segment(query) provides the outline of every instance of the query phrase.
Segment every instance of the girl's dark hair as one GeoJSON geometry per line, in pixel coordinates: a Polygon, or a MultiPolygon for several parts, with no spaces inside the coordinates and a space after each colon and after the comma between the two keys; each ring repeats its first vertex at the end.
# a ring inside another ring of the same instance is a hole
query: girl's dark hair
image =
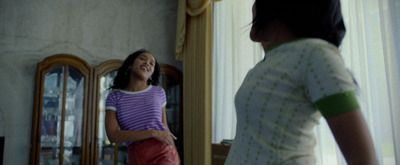
{"type": "MultiPolygon", "coordinates": [[[[150,52],[144,49],[141,49],[129,55],[125,60],[122,65],[118,70],[116,77],[115,76],[112,86],[109,88],[114,89],[124,89],[128,86],[130,79],[130,71],[129,67],[131,66],[138,56],[144,53],[150,53],[150,52]]],[[[152,75],[151,76],[151,81],[150,78],[147,82],[147,84],[155,85],[155,86],[159,84],[160,68],[160,66],[156,59],[154,67],[154,71],[152,75]]]]}
{"type": "Polygon", "coordinates": [[[339,47],[346,31],[341,13],[340,0],[255,0],[255,7],[256,13],[252,23],[256,31],[256,35],[261,33],[261,29],[265,27],[272,20],[277,19],[285,22],[289,26],[296,36],[303,38],[318,38],[323,39],[339,47]]]}

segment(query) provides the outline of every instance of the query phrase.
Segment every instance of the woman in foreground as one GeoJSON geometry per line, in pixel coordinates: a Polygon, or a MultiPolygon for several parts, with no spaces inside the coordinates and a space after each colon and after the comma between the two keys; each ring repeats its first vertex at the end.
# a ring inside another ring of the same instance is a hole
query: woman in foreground
{"type": "Polygon", "coordinates": [[[313,149],[317,143],[313,131],[321,116],[325,118],[348,164],[372,165],[377,163],[375,151],[370,133],[361,112],[355,94],[357,86],[352,76],[347,70],[338,49],[345,34],[345,29],[341,13],[340,0],[255,0],[253,8],[253,19],[250,37],[253,41],[262,43],[266,57],[250,70],[235,96],[235,103],[237,115],[237,126],[236,135],[225,165],[260,164],[274,164],[284,165],[288,164],[309,165],[317,163],[313,149]]]}

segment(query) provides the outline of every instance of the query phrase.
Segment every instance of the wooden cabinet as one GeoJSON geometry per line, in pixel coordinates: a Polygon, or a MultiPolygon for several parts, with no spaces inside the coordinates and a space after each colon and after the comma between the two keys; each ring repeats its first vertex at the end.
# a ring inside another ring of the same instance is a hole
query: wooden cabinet
{"type": "MultiPolygon", "coordinates": [[[[72,55],[61,54],[51,56],[38,63],[37,67],[35,96],[32,129],[32,134],[30,158],[30,164],[127,164],[128,161],[125,144],[114,144],[109,141],[106,135],[104,125],[105,109],[105,100],[108,94],[111,83],[123,61],[121,60],[112,60],[106,61],[94,68],[90,67],[84,60],[72,55]]],[[[161,68],[160,85],[165,89],[167,97],[167,103],[166,108],[169,128],[178,138],[176,145],[182,160],[183,154],[182,111],[182,75],[180,71],[174,67],[169,65],[161,64],[161,68]]]]}
{"type": "Polygon", "coordinates": [[[108,140],[105,130],[105,125],[104,121],[105,115],[105,102],[106,98],[110,92],[109,88],[111,85],[113,80],[117,73],[118,68],[122,65],[123,61],[121,60],[112,60],[101,63],[94,71],[94,79],[95,83],[93,87],[97,92],[93,92],[94,104],[95,107],[93,112],[96,116],[91,125],[96,126],[91,130],[94,137],[94,145],[92,145],[92,151],[95,151],[91,155],[91,159],[90,164],[128,164],[128,160],[126,152],[126,148],[122,142],[120,145],[112,143],[108,140]]]}

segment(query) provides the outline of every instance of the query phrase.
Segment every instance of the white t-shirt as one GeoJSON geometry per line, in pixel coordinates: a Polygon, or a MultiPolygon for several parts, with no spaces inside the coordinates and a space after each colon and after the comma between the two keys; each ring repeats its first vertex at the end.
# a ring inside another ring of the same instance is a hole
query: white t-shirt
{"type": "Polygon", "coordinates": [[[306,165],[315,164],[315,158],[313,149],[316,144],[313,128],[317,125],[322,113],[325,116],[332,116],[345,112],[360,109],[354,93],[357,87],[351,75],[346,68],[344,62],[335,46],[323,40],[317,39],[302,39],[282,44],[267,52],[264,60],[259,62],[254,68],[249,71],[235,97],[235,103],[237,115],[237,125],[236,136],[225,164],[229,165],[262,164],[302,164],[306,165]]]}

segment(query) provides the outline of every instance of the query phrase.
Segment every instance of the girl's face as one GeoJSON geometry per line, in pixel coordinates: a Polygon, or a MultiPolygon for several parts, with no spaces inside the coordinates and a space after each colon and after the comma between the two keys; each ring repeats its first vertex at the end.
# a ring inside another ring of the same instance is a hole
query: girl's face
{"type": "Polygon", "coordinates": [[[133,76],[137,76],[138,78],[146,81],[150,78],[154,71],[155,63],[155,59],[152,54],[145,52],[147,53],[143,53],[136,58],[131,66],[131,73],[133,76]]]}

